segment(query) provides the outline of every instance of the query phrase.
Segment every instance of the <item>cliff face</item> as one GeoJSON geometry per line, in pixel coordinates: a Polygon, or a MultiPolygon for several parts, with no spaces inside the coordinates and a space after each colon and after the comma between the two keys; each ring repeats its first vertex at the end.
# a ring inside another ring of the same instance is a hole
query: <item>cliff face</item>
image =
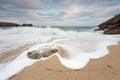
{"type": "Polygon", "coordinates": [[[104,30],[104,34],[120,34],[120,14],[117,15],[103,23],[98,26],[99,28],[96,30],[104,30]]]}

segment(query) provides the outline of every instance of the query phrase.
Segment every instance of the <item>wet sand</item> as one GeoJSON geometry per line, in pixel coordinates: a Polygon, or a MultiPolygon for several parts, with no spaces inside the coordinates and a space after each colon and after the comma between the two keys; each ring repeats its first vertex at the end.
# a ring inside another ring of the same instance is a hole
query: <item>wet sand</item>
{"type": "Polygon", "coordinates": [[[37,62],[32,65],[27,67],[19,73],[14,76],[9,80],[120,80],[120,44],[118,45],[116,45],[108,47],[110,54],[106,56],[99,59],[91,60],[90,61],[86,67],[82,69],[78,70],[73,70],[66,68],[61,64],[56,56],[54,56],[46,60],[37,62]]]}
{"type": "Polygon", "coordinates": [[[25,44],[25,45],[15,48],[17,49],[12,49],[7,51],[0,54],[0,63],[2,63],[7,62],[14,59],[18,56],[23,52],[29,48],[33,45],[35,44],[25,44]]]}

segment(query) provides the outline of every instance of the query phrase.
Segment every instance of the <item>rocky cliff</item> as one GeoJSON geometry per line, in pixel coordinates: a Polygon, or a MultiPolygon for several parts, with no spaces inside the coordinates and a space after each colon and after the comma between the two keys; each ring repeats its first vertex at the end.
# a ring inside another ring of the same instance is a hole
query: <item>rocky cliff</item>
{"type": "Polygon", "coordinates": [[[98,30],[97,28],[96,31],[99,30],[104,30],[104,34],[120,34],[120,14],[117,15],[103,23],[98,26],[98,30]]]}

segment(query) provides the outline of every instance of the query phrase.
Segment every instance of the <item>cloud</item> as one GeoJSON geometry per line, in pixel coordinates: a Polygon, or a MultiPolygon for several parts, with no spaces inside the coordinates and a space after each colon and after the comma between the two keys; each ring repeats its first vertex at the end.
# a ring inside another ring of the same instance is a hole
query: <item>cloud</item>
{"type": "Polygon", "coordinates": [[[120,5],[113,5],[115,6],[110,6],[99,9],[95,11],[95,15],[105,15],[105,14],[110,12],[113,11],[114,11],[120,8],[120,5]]]}
{"type": "Polygon", "coordinates": [[[32,22],[39,25],[48,25],[46,24],[55,25],[96,25],[101,22],[102,22],[111,17],[119,13],[120,11],[119,6],[120,8],[120,5],[119,0],[83,0],[0,0],[0,21],[7,21],[8,18],[8,21],[24,22],[32,22]]]}
{"type": "Polygon", "coordinates": [[[41,6],[42,5],[41,2],[40,2],[37,0],[2,0],[0,1],[2,6],[5,5],[7,7],[10,5],[14,6],[14,8],[19,9],[34,9],[41,6]]]}
{"type": "Polygon", "coordinates": [[[66,11],[61,12],[61,18],[63,19],[71,17],[71,16],[76,14],[76,13],[80,12],[81,7],[79,6],[74,5],[70,6],[66,11]]]}

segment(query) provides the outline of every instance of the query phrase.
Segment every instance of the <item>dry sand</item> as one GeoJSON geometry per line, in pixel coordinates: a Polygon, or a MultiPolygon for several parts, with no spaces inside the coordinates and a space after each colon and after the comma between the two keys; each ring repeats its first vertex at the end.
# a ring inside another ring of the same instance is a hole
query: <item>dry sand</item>
{"type": "Polygon", "coordinates": [[[102,58],[95,60],[91,60],[85,68],[78,70],[73,70],[65,68],[62,64],[61,66],[61,64],[56,56],[53,56],[53,57],[43,61],[40,61],[26,68],[22,71],[10,79],[11,80],[120,80],[120,44],[118,45],[112,46],[108,47],[108,48],[110,52],[110,54],[102,58]]]}

